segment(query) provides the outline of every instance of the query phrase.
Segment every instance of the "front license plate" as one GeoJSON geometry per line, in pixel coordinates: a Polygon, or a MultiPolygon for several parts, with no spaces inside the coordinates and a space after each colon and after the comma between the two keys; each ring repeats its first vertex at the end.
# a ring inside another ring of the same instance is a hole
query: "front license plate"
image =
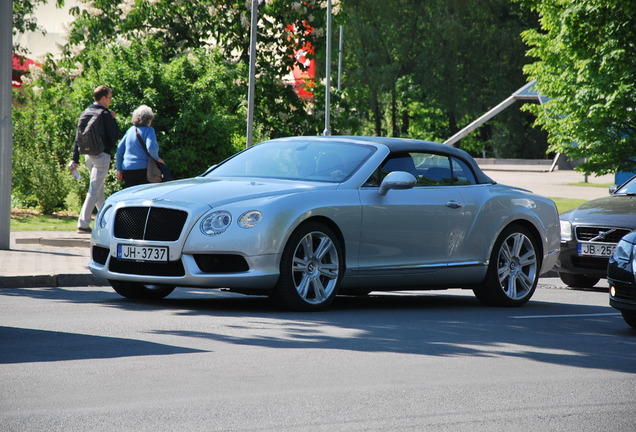
{"type": "Polygon", "coordinates": [[[117,249],[117,257],[121,259],[143,261],[166,262],[168,261],[168,247],[131,246],[133,245],[118,244],[117,249]]]}
{"type": "Polygon", "coordinates": [[[577,246],[578,251],[578,255],[583,256],[609,257],[612,255],[616,246],[614,245],[604,245],[585,243],[579,243],[577,246]]]}

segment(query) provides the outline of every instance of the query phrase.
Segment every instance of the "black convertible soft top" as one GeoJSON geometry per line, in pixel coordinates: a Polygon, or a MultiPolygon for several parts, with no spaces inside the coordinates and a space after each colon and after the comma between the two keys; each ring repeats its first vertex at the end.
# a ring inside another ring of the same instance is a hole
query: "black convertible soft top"
{"type": "MultiPolygon", "coordinates": [[[[349,140],[357,142],[367,142],[375,144],[382,144],[388,147],[391,152],[421,151],[448,155],[456,157],[467,163],[472,169],[479,184],[491,184],[496,182],[484,173],[472,156],[463,150],[447,145],[435,142],[403,138],[366,136],[319,136],[320,140],[339,140],[337,141],[349,140]]],[[[298,137],[302,139],[306,139],[309,137],[298,137]]]]}

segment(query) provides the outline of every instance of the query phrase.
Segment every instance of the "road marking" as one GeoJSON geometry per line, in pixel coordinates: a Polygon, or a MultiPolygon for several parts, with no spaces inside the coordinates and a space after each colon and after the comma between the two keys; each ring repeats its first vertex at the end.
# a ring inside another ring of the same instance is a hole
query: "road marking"
{"type": "Polygon", "coordinates": [[[597,313],[593,314],[575,314],[553,315],[545,315],[523,316],[512,316],[509,318],[518,319],[526,319],[549,318],[560,318],[583,317],[587,317],[610,316],[620,316],[620,313],[597,313]]]}

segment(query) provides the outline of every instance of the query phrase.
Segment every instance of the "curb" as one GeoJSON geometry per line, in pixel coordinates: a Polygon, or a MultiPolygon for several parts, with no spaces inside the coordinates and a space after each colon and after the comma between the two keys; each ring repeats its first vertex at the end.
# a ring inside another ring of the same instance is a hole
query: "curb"
{"type": "Polygon", "coordinates": [[[49,287],[61,287],[94,286],[109,286],[107,279],[98,278],[90,274],[59,274],[56,275],[13,276],[0,277],[0,288],[26,288],[49,287]]]}
{"type": "Polygon", "coordinates": [[[79,238],[62,238],[31,237],[27,238],[16,238],[15,241],[16,244],[39,244],[43,246],[68,247],[90,247],[90,238],[83,239],[79,238]]]}

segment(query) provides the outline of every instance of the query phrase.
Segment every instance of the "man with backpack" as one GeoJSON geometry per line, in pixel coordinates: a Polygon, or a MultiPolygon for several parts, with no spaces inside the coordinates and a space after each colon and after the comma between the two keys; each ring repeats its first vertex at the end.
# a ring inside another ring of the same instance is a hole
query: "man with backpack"
{"type": "Polygon", "coordinates": [[[78,219],[78,233],[86,234],[91,233],[90,222],[94,208],[101,209],[105,201],[104,184],[110,166],[111,154],[119,138],[119,129],[115,120],[116,114],[108,109],[112,100],[112,90],[105,86],[98,86],[93,92],[94,102],[81,115],[78,122],[72,159],[69,169],[74,170],[79,166],[80,154],[85,155],[85,163],[90,173],[90,185],[78,219]]]}

